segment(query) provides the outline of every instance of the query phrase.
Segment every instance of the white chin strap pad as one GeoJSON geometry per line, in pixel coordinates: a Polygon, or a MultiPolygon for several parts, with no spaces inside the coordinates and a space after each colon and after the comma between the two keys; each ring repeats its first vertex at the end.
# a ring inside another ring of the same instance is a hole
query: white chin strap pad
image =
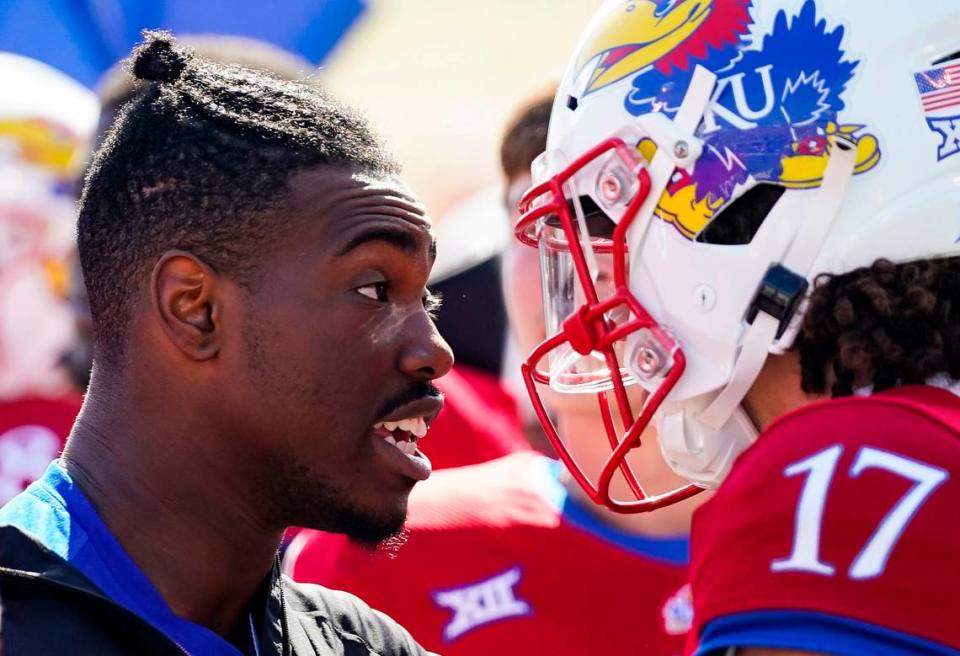
{"type": "Polygon", "coordinates": [[[713,490],[724,480],[735,460],[757,437],[757,430],[742,408],[738,406],[719,429],[705,424],[697,418],[701,408],[708,405],[714,395],[709,395],[698,400],[686,402],[682,406],[662,409],[656,416],[659,442],[663,457],[674,471],[696,485],[713,490]]]}

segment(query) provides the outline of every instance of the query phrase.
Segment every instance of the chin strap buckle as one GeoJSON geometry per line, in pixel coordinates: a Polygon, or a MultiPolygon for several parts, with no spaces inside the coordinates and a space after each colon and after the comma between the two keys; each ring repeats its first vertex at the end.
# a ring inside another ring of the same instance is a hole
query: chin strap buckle
{"type": "Polygon", "coordinates": [[[752,325],[757,315],[761,311],[771,316],[779,322],[775,338],[781,338],[807,289],[808,285],[806,278],[795,273],[780,264],[774,264],[768,269],[748,310],[745,322],[752,325]]]}

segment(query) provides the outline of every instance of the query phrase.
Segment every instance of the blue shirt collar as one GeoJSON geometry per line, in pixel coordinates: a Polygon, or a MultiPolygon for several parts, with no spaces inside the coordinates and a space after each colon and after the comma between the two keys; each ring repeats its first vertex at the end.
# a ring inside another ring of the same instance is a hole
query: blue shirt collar
{"type": "Polygon", "coordinates": [[[241,652],[221,636],[206,628],[183,619],[174,614],[157,590],[116,540],[89,501],[58,462],[53,461],[42,476],[0,510],[0,523],[13,525],[36,539],[85,575],[108,597],[144,619],[166,635],[193,656],[241,656],[241,652]]]}

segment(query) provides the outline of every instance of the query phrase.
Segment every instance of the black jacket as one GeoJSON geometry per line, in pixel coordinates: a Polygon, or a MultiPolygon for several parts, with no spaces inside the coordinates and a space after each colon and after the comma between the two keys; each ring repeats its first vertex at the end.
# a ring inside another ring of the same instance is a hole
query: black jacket
{"type": "MultiPolygon", "coordinates": [[[[0,526],[0,652],[5,656],[92,655],[184,656],[185,651],[138,616],[113,602],[77,569],[13,526],[0,526]]],[[[261,618],[257,631],[260,656],[414,656],[427,654],[402,627],[350,594],[297,583],[279,573],[276,566],[270,578],[264,585],[263,610],[254,612],[261,618]]]]}

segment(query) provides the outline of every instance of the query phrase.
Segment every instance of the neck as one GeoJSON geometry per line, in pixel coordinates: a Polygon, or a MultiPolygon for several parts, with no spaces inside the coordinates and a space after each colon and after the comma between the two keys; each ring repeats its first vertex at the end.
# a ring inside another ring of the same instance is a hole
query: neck
{"type": "MultiPolygon", "coordinates": [[[[617,513],[593,504],[572,477],[566,476],[564,482],[569,494],[579,500],[603,522],[618,529],[632,534],[659,537],[688,535],[693,511],[707,497],[705,492],[682,502],[647,513],[627,514],[617,513]]],[[[560,430],[575,458],[587,472],[599,472],[611,453],[601,418],[592,411],[560,413],[558,422],[560,430]]],[[[630,453],[629,462],[640,483],[650,492],[659,493],[684,485],[686,481],[673,472],[663,459],[656,441],[656,432],[651,428],[644,432],[641,445],[630,453]]],[[[616,476],[611,486],[612,493],[619,499],[633,499],[622,478],[616,476]]]]}
{"type": "Polygon", "coordinates": [[[284,527],[271,525],[258,516],[254,499],[247,499],[236,483],[236,474],[209,443],[215,435],[199,413],[182,412],[190,400],[172,406],[170,396],[144,393],[128,380],[120,384],[108,384],[95,372],[82,410],[63,455],[65,467],[115,537],[177,615],[225,636],[245,613],[248,603],[272,567],[284,527]],[[170,407],[177,407],[176,422],[170,422],[170,407]]]}
{"type": "Polygon", "coordinates": [[[772,355],[767,358],[756,380],[744,398],[742,406],[759,431],[763,431],[775,420],[783,415],[818,399],[828,398],[827,394],[805,394],[801,388],[801,371],[799,355],[795,350],[781,355],[772,355]]]}

